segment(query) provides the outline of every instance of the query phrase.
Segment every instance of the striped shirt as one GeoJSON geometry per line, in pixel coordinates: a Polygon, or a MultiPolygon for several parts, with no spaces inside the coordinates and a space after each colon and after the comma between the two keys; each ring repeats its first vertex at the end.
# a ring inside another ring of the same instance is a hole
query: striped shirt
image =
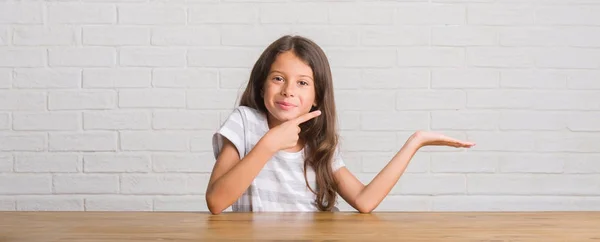
{"type": "MultiPolygon", "coordinates": [[[[311,188],[316,191],[316,182],[314,170],[310,167],[307,168],[306,182],[304,175],[304,149],[298,152],[292,152],[278,151],[265,165],[243,194],[230,208],[235,212],[258,212],[263,211],[286,212],[319,211],[315,202],[316,195],[307,187],[307,181],[311,188]]],[[[219,156],[223,143],[223,138],[226,138],[233,143],[240,155],[241,160],[269,130],[267,116],[258,110],[244,106],[240,106],[235,109],[212,137],[213,150],[215,158],[219,156]]],[[[337,151],[332,166],[333,172],[345,165],[337,151]]]]}

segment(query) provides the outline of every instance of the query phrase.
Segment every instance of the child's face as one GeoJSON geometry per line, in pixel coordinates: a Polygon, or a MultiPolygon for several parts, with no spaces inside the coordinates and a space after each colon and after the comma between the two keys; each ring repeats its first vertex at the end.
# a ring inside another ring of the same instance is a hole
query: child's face
{"type": "Polygon", "coordinates": [[[274,125],[293,119],[303,114],[308,113],[313,105],[316,105],[315,100],[315,88],[312,69],[300,59],[292,52],[292,51],[288,51],[278,55],[275,61],[272,65],[264,87],[264,103],[269,112],[269,121],[274,125]]]}

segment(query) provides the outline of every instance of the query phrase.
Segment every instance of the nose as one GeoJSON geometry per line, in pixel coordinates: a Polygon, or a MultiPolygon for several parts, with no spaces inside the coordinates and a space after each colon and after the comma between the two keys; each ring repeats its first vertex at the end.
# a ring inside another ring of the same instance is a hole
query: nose
{"type": "Polygon", "coordinates": [[[281,90],[281,95],[288,97],[294,97],[294,93],[293,86],[290,82],[285,82],[285,83],[282,89],[281,90]]]}

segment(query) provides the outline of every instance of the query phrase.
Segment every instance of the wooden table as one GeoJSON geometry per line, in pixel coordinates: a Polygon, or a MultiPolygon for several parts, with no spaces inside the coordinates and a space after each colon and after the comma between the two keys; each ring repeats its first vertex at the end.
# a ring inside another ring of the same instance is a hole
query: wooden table
{"type": "Polygon", "coordinates": [[[600,212],[563,212],[511,213],[505,212],[471,213],[428,212],[378,213],[366,214],[348,213],[226,213],[219,215],[191,212],[184,213],[148,212],[0,212],[0,241],[155,241],[159,240],[172,241],[272,241],[276,240],[315,241],[581,241],[600,240],[600,212]]]}

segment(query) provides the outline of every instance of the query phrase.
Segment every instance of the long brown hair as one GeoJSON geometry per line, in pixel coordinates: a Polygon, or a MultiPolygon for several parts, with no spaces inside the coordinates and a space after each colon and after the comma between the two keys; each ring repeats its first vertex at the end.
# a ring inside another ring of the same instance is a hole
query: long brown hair
{"type": "Polygon", "coordinates": [[[302,124],[299,136],[308,146],[305,150],[304,176],[306,181],[306,172],[308,165],[315,170],[317,188],[316,192],[306,183],[310,190],[316,194],[316,203],[319,211],[331,211],[335,205],[338,189],[332,174],[332,162],[338,143],[336,112],[332,79],[329,63],[323,50],[310,39],[300,36],[285,35],[275,41],[267,47],[256,62],[251,72],[248,84],[241,97],[239,105],[253,108],[268,114],[261,93],[272,65],[279,54],[290,50],[312,68],[315,86],[315,99],[317,107],[312,110],[321,110],[321,115],[302,124]]]}

